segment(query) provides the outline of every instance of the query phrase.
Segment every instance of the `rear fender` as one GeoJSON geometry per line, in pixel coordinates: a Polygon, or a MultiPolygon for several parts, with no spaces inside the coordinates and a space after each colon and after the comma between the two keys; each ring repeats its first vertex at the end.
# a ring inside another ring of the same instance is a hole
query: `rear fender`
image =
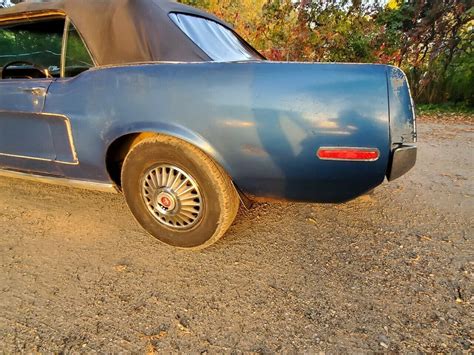
{"type": "Polygon", "coordinates": [[[199,148],[218,163],[224,170],[228,171],[228,165],[224,159],[210,143],[198,134],[183,126],[176,124],[157,121],[155,122],[138,122],[133,124],[132,126],[125,124],[116,127],[107,133],[104,138],[108,150],[113,143],[122,137],[130,134],[151,133],[166,135],[180,139],[189,143],[199,148]]]}

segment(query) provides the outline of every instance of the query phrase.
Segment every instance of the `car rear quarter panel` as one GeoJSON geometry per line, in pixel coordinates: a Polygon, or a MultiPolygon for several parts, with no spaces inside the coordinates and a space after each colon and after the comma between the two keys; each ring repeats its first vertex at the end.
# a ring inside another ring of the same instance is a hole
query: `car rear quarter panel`
{"type": "Polygon", "coordinates": [[[62,167],[65,175],[76,178],[110,181],[104,164],[107,149],[114,140],[125,134],[135,132],[163,132],[189,141],[202,149],[223,166],[239,188],[249,195],[262,197],[303,201],[336,202],[348,200],[375,187],[383,181],[387,168],[390,152],[387,82],[387,67],[380,65],[260,63],[212,63],[178,64],[167,63],[103,68],[88,71],[75,78],[55,82],[51,87],[46,102],[45,111],[66,115],[70,118],[80,167],[62,167]],[[379,148],[380,158],[374,162],[320,161],[315,154],[320,146],[338,146],[379,148]]]}
{"type": "Polygon", "coordinates": [[[396,67],[388,66],[387,69],[387,77],[389,101],[390,129],[391,127],[391,141],[394,147],[403,144],[415,143],[417,139],[416,124],[414,109],[414,104],[410,94],[407,77],[402,70],[396,67]]]}

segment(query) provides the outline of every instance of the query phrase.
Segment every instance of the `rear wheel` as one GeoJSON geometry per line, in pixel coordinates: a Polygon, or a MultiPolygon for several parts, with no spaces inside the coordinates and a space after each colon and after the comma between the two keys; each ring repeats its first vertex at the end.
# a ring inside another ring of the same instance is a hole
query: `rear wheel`
{"type": "Polygon", "coordinates": [[[147,231],[162,242],[176,247],[194,249],[203,249],[219,240],[235,219],[239,206],[239,197],[228,175],[211,159],[199,149],[184,141],[164,135],[157,135],[140,141],[132,148],[125,159],[122,171],[122,187],[127,202],[135,218],[147,231]]]}

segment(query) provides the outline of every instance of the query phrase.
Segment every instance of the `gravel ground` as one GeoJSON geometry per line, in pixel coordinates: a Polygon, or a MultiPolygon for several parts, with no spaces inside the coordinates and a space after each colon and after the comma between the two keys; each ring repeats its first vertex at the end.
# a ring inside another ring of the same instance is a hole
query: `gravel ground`
{"type": "Polygon", "coordinates": [[[143,232],[133,219],[120,195],[111,195],[24,182],[20,180],[0,179],[0,349],[4,352],[135,351],[251,352],[378,351],[472,351],[474,339],[473,314],[474,289],[473,196],[473,124],[468,122],[444,124],[434,121],[420,122],[419,160],[415,170],[395,182],[383,184],[372,194],[342,205],[280,204],[260,204],[249,211],[243,211],[222,241],[202,252],[178,251],[160,244],[143,232]]]}

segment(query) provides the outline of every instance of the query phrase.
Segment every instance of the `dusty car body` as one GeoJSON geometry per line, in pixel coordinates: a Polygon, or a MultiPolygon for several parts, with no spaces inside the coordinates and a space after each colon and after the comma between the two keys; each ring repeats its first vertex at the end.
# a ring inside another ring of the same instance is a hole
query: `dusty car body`
{"type": "MultiPolygon", "coordinates": [[[[211,15],[173,2],[140,0],[94,1],[65,0],[41,3],[27,3],[0,10],[0,48],[8,48],[8,38],[26,33],[26,37],[46,35],[55,48],[50,58],[46,48],[27,47],[0,54],[0,64],[3,68],[0,84],[0,174],[107,191],[120,191],[123,187],[123,165],[135,145],[156,135],[169,137],[199,150],[225,174],[243,199],[278,199],[315,202],[344,202],[375,188],[387,178],[392,181],[412,168],[416,159],[416,126],[412,100],[405,75],[397,67],[368,64],[284,63],[267,61],[232,30],[231,26],[211,15]],[[43,56],[36,63],[35,51],[43,56]]],[[[171,206],[176,214],[182,204],[169,179],[167,189],[143,190],[144,195],[152,194],[157,205],[149,204],[149,212],[158,209],[156,223],[160,224],[171,206]]],[[[186,243],[186,228],[173,228],[172,222],[167,221],[162,230],[150,232],[166,243],[186,248],[208,246],[209,240],[186,243]]],[[[166,168],[148,173],[152,177],[162,172],[180,179],[186,176],[199,191],[200,209],[205,210],[206,192],[186,169],[186,163],[166,160],[166,168]]],[[[188,229],[196,229],[206,215],[203,211],[188,229]]],[[[142,200],[143,196],[129,196],[126,201],[142,200]]],[[[147,223],[136,218],[150,231],[147,223]]]]}

